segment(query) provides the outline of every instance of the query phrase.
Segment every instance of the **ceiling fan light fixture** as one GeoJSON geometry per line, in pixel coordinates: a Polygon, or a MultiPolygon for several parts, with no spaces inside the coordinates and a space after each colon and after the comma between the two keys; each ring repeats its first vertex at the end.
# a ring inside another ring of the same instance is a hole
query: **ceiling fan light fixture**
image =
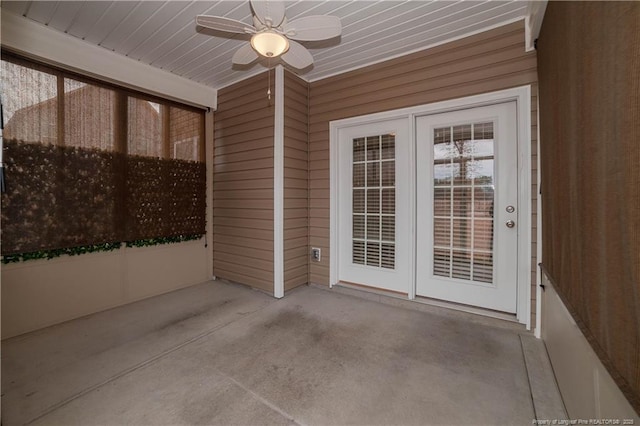
{"type": "Polygon", "coordinates": [[[231,33],[225,37],[236,38],[236,34],[241,34],[243,39],[247,34],[251,34],[250,43],[244,43],[233,55],[232,64],[242,66],[255,64],[261,58],[279,58],[286,65],[303,73],[311,69],[314,61],[313,57],[307,48],[298,42],[310,42],[334,39],[342,34],[342,25],[339,17],[323,15],[306,16],[289,21],[285,15],[285,0],[250,0],[250,7],[253,25],[246,24],[246,22],[222,16],[196,15],[196,22],[198,26],[224,33],[231,33]]]}
{"type": "Polygon", "coordinates": [[[268,30],[254,34],[251,39],[251,45],[256,52],[265,57],[276,57],[286,52],[289,48],[289,42],[286,37],[274,31],[268,30]]]}

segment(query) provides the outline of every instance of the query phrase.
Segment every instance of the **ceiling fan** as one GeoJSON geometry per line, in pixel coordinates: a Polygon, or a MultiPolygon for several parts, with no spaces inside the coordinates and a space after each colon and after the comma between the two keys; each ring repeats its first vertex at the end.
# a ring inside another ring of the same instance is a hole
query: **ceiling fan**
{"type": "Polygon", "coordinates": [[[233,55],[232,62],[239,65],[248,65],[254,62],[262,56],[268,58],[275,58],[280,56],[281,60],[293,68],[301,70],[313,65],[313,58],[309,51],[297,41],[318,41],[330,39],[341,35],[342,29],[339,17],[319,15],[303,17],[290,22],[286,19],[284,2],[279,0],[250,0],[253,17],[253,26],[238,20],[218,16],[200,15],[196,16],[196,24],[203,27],[223,32],[235,34],[251,34],[251,41],[242,47],[233,55]]]}

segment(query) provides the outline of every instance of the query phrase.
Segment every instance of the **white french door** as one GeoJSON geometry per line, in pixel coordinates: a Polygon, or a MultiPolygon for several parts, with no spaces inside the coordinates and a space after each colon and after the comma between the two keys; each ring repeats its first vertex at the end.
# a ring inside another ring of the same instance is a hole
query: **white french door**
{"type": "Polygon", "coordinates": [[[410,145],[409,118],[382,121],[340,128],[338,132],[338,216],[338,233],[339,245],[338,280],[407,294],[412,277],[410,267],[411,243],[409,192],[411,188],[409,160],[410,145]]]}
{"type": "Polygon", "coordinates": [[[518,211],[517,129],[516,101],[425,116],[416,118],[416,295],[473,305],[515,314],[517,306],[517,291],[518,239],[517,235],[518,211]]]}

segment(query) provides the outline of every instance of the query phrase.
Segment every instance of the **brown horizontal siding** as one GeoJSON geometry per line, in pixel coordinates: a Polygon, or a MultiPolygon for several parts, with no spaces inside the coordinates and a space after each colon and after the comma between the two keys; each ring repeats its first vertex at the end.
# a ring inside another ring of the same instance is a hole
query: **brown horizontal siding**
{"type": "MultiPolygon", "coordinates": [[[[436,66],[447,63],[454,63],[459,60],[463,60],[470,56],[475,56],[500,49],[509,45],[512,40],[511,36],[519,30],[518,24],[501,27],[450,43],[437,46],[427,50],[404,56],[388,61],[382,62],[372,66],[362,68],[327,79],[321,80],[313,83],[314,91],[320,94],[347,89],[354,85],[350,82],[355,78],[359,82],[368,82],[386,79],[404,73],[418,73],[425,68],[425,61],[427,66],[432,65],[436,66]]],[[[521,38],[516,42],[521,43],[521,38]]]]}
{"type": "Polygon", "coordinates": [[[264,168],[266,169],[261,169],[244,171],[244,170],[224,172],[218,172],[215,178],[214,185],[218,182],[226,181],[230,182],[246,180],[255,179],[269,179],[273,180],[273,170],[268,168],[264,168]]]}
{"type": "Polygon", "coordinates": [[[284,84],[285,88],[284,95],[284,212],[284,278],[285,290],[289,290],[308,282],[308,144],[308,84],[286,70],[284,84]]]}
{"type": "MultiPolygon", "coordinates": [[[[311,83],[309,95],[309,164],[310,212],[309,242],[311,246],[323,248],[322,262],[310,264],[309,282],[328,285],[329,281],[329,121],[442,101],[530,84],[537,83],[536,57],[535,52],[525,52],[524,22],[517,22],[423,51],[311,83]]],[[[532,120],[532,132],[537,130],[537,122],[532,120]]],[[[532,193],[534,199],[537,190],[532,193]]]]}
{"type": "MultiPolygon", "coordinates": [[[[219,249],[222,250],[224,245],[240,248],[254,249],[269,252],[272,248],[272,241],[256,239],[252,237],[240,236],[234,236],[222,234],[218,234],[215,239],[215,244],[217,244],[219,249]]],[[[271,258],[272,256],[272,250],[271,252],[271,258]]]]}
{"type": "Polygon", "coordinates": [[[237,217],[222,216],[218,216],[214,218],[214,226],[222,226],[238,228],[245,228],[267,230],[273,231],[273,220],[269,219],[241,218],[237,217]]]}
{"type": "Polygon", "coordinates": [[[304,214],[307,214],[308,210],[307,208],[298,208],[300,209],[292,208],[288,208],[290,209],[285,209],[284,214],[285,224],[287,219],[295,218],[304,217],[304,214]]]}
{"type": "Polygon", "coordinates": [[[213,225],[214,263],[214,272],[216,276],[256,287],[269,292],[273,292],[273,158],[274,110],[266,97],[267,77],[265,73],[221,90],[218,97],[218,108],[215,114],[214,139],[213,225]]]}
{"type": "Polygon", "coordinates": [[[284,173],[284,177],[286,181],[287,178],[302,179],[308,179],[307,171],[305,170],[301,170],[290,168],[285,168],[284,173]]]}
{"type": "Polygon", "coordinates": [[[218,190],[255,189],[273,189],[273,179],[248,179],[246,180],[222,181],[215,182],[214,186],[214,190],[218,190]]]}

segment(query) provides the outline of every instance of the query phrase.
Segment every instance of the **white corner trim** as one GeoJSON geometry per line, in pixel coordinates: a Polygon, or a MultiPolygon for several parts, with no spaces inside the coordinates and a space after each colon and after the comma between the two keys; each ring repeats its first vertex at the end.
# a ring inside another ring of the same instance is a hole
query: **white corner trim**
{"type": "Polygon", "coordinates": [[[541,174],[541,157],[540,120],[540,109],[539,96],[537,96],[537,171],[537,192],[536,196],[537,200],[537,239],[536,268],[537,272],[536,291],[536,314],[535,337],[540,338],[542,337],[542,290],[541,286],[542,280],[542,271],[539,266],[542,262],[542,248],[543,238],[542,233],[543,229],[542,216],[542,198],[540,190],[542,181],[541,174]]]}
{"type": "Polygon", "coordinates": [[[2,10],[1,21],[1,43],[3,47],[27,57],[69,70],[134,89],[200,107],[210,107],[215,109],[217,105],[217,90],[113,52],[64,33],[54,30],[29,19],[8,11],[2,10]]]}
{"type": "Polygon", "coordinates": [[[535,41],[538,37],[540,32],[547,4],[547,0],[529,0],[525,22],[525,48],[527,52],[535,50],[535,41]]]}
{"type": "Polygon", "coordinates": [[[340,125],[334,121],[329,122],[330,128],[330,238],[329,245],[330,243],[329,284],[330,288],[337,284],[339,275],[338,271],[339,265],[339,240],[338,217],[339,213],[338,204],[339,161],[338,144],[338,132],[340,125]]]}
{"type": "Polygon", "coordinates": [[[531,86],[527,85],[514,89],[517,105],[518,141],[518,204],[519,208],[518,217],[518,263],[517,274],[518,280],[517,319],[526,325],[527,330],[531,330],[531,225],[531,154],[531,86]]]}
{"type": "Polygon", "coordinates": [[[407,296],[409,300],[416,300],[417,282],[418,249],[417,246],[417,227],[418,219],[417,212],[417,175],[418,171],[417,166],[417,131],[416,122],[417,118],[416,114],[412,113],[409,116],[409,157],[411,160],[408,165],[409,169],[409,177],[411,184],[411,188],[408,199],[410,214],[409,222],[410,236],[410,258],[409,262],[410,272],[410,283],[407,296]]]}
{"type": "Polygon", "coordinates": [[[284,69],[281,64],[275,67],[275,100],[274,123],[274,224],[274,297],[281,298],[284,296],[284,69]]]}
{"type": "Polygon", "coordinates": [[[213,193],[214,171],[214,155],[215,151],[214,146],[214,112],[210,110],[205,113],[205,148],[206,180],[206,235],[205,239],[208,246],[207,257],[207,273],[215,280],[214,260],[213,227],[214,218],[213,211],[213,193]]]}

